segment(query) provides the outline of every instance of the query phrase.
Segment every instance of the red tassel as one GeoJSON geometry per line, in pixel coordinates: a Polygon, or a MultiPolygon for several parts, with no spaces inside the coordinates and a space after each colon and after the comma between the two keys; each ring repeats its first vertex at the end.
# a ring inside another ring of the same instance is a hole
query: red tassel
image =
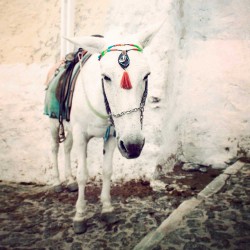
{"type": "Polygon", "coordinates": [[[124,72],[121,80],[121,85],[120,83],[121,88],[126,89],[131,89],[132,87],[130,79],[128,74],[125,70],[124,72]]]}

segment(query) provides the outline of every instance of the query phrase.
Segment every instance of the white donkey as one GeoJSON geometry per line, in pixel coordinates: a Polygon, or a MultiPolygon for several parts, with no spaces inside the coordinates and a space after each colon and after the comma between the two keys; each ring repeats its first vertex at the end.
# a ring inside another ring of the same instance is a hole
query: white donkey
{"type": "MultiPolygon", "coordinates": [[[[144,106],[146,99],[148,78],[150,71],[143,50],[150,42],[157,30],[149,29],[148,31],[126,39],[111,39],[92,37],[73,38],[68,40],[89,51],[93,54],[83,67],[77,80],[75,88],[72,106],[70,123],[64,121],[64,126],[67,133],[67,137],[65,142],[66,166],[66,176],[71,184],[73,181],[70,168],[70,153],[73,142],[78,159],[77,177],[78,189],[78,198],[76,204],[76,213],[74,219],[74,229],[76,233],[83,233],[86,229],[85,222],[85,209],[86,205],[85,196],[85,188],[88,177],[88,171],[86,163],[87,153],[87,145],[90,139],[94,137],[105,137],[103,167],[103,184],[101,193],[102,213],[110,213],[114,210],[111,204],[110,190],[110,186],[112,171],[112,161],[114,149],[117,145],[120,152],[124,157],[130,159],[139,157],[144,145],[145,138],[142,132],[144,106]],[[112,133],[115,129],[116,136],[112,133]],[[111,125],[111,130],[107,129],[111,125]]],[[[55,119],[51,119],[51,128],[53,140],[53,149],[52,147],[57,184],[59,183],[57,164],[58,142],[58,121],[55,119]]]]}

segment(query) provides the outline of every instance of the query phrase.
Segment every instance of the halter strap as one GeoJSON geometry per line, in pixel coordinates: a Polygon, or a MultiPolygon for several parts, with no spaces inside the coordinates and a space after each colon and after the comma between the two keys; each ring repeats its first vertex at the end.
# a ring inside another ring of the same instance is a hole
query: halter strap
{"type": "Polygon", "coordinates": [[[115,51],[124,51],[124,49],[123,50],[121,49],[111,49],[114,47],[128,46],[135,47],[127,50],[125,50],[127,52],[133,50],[141,52],[144,50],[139,46],[135,44],[115,44],[117,45],[112,45],[107,48],[107,49],[102,51],[98,58],[99,62],[103,56],[108,52],[115,51]]]}
{"type": "Polygon", "coordinates": [[[112,126],[115,127],[113,116],[115,118],[119,118],[125,115],[130,114],[134,112],[140,111],[141,114],[140,115],[141,129],[143,126],[143,114],[145,105],[148,92],[148,79],[145,80],[145,87],[141,101],[140,106],[137,108],[136,108],[118,113],[116,114],[112,113],[105,91],[104,82],[103,77],[102,80],[102,87],[104,99],[105,106],[107,114],[108,114],[109,120],[112,126]]]}

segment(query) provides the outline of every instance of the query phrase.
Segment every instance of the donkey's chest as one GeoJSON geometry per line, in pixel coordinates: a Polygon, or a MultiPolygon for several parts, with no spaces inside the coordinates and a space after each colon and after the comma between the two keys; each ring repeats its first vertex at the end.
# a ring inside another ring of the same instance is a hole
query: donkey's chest
{"type": "Polygon", "coordinates": [[[87,131],[86,131],[88,135],[88,137],[104,137],[105,133],[107,129],[107,126],[97,125],[96,124],[94,125],[89,124],[87,128],[87,131]]]}

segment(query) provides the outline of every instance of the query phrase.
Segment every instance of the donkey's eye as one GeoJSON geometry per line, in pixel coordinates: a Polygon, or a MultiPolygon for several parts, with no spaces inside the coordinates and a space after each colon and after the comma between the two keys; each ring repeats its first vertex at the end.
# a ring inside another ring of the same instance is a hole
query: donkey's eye
{"type": "Polygon", "coordinates": [[[111,78],[106,75],[103,75],[103,79],[106,81],[111,81],[111,78]]]}
{"type": "Polygon", "coordinates": [[[149,78],[147,77],[152,73],[148,72],[150,73],[147,73],[143,79],[143,81],[145,81],[149,78]]]}

